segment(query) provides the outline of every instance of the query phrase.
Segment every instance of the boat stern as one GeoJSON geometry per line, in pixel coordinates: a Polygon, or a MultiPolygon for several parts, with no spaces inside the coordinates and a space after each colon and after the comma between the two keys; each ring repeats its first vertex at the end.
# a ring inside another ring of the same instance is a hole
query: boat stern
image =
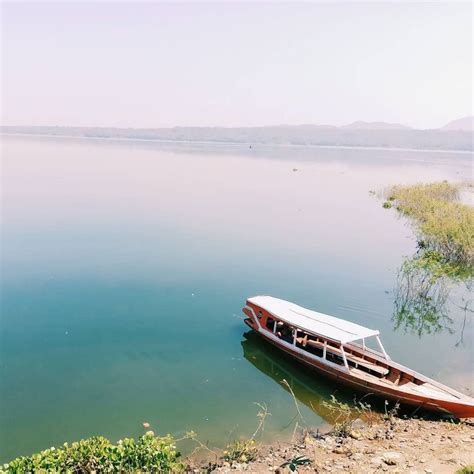
{"type": "Polygon", "coordinates": [[[464,418],[474,418],[474,399],[471,403],[454,403],[450,406],[443,407],[449,412],[456,417],[461,419],[464,418]]]}
{"type": "Polygon", "coordinates": [[[254,312],[250,307],[246,306],[242,308],[243,313],[248,317],[243,321],[250,327],[250,328],[254,330],[258,330],[258,324],[257,319],[254,312]]]}

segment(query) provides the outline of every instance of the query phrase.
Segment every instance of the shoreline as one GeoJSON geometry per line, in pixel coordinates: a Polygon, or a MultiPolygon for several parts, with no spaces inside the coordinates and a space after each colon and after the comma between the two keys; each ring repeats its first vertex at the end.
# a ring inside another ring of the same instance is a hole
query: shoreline
{"type": "Polygon", "coordinates": [[[386,472],[420,474],[443,473],[455,473],[463,467],[474,464],[474,423],[470,421],[457,423],[446,421],[430,421],[414,418],[392,418],[370,424],[358,419],[349,437],[339,437],[329,432],[323,433],[308,428],[300,431],[293,442],[285,442],[278,440],[271,444],[259,446],[257,456],[251,462],[232,461],[202,457],[187,458],[187,472],[250,472],[254,473],[273,472],[281,473],[292,471],[288,466],[282,467],[284,463],[296,458],[307,459],[310,463],[295,466],[298,472],[341,473],[361,474],[386,472]]]}
{"type": "Polygon", "coordinates": [[[304,148],[327,149],[357,150],[370,151],[382,151],[428,153],[455,154],[472,155],[474,150],[439,149],[435,148],[414,148],[392,147],[370,146],[344,145],[327,145],[305,144],[277,143],[246,142],[224,141],[187,140],[134,138],[120,137],[95,137],[68,135],[41,134],[29,133],[7,133],[1,132],[0,136],[19,137],[59,138],[64,139],[95,140],[127,142],[161,143],[165,144],[212,145],[243,147],[255,146],[285,148],[304,148]]]}

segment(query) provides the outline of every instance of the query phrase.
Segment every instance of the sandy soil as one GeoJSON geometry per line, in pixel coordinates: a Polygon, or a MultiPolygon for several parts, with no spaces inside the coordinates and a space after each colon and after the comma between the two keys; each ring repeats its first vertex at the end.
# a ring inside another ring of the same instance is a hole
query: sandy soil
{"type": "Polygon", "coordinates": [[[474,423],[470,422],[455,424],[450,422],[428,421],[417,419],[396,419],[380,422],[370,426],[361,421],[354,426],[350,437],[339,438],[332,435],[309,432],[301,433],[299,440],[292,444],[277,443],[271,446],[260,446],[257,459],[248,463],[218,461],[207,468],[201,464],[201,468],[191,466],[190,470],[196,472],[222,472],[245,471],[254,473],[273,472],[290,472],[289,468],[279,468],[283,463],[297,456],[304,456],[310,460],[311,464],[297,467],[298,472],[339,473],[376,473],[383,472],[420,474],[441,473],[454,473],[462,466],[474,464],[474,423]]]}

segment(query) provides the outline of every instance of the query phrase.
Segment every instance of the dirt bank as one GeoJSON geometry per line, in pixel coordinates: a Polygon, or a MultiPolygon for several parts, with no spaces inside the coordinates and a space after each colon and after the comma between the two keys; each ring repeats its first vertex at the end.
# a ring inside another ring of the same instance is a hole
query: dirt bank
{"type": "Polygon", "coordinates": [[[383,472],[422,474],[437,473],[454,473],[462,466],[474,464],[474,423],[470,422],[454,424],[450,422],[428,421],[417,419],[395,419],[379,422],[370,426],[361,421],[355,423],[350,437],[341,438],[328,433],[322,434],[308,430],[300,434],[300,439],[293,443],[277,443],[271,446],[259,446],[257,458],[250,462],[226,462],[221,459],[206,469],[202,464],[200,470],[196,466],[190,466],[191,471],[200,472],[204,469],[210,472],[220,472],[243,471],[259,473],[264,472],[290,472],[289,467],[281,468],[282,464],[298,456],[302,456],[310,460],[310,464],[297,466],[298,472],[366,473],[383,472]]]}

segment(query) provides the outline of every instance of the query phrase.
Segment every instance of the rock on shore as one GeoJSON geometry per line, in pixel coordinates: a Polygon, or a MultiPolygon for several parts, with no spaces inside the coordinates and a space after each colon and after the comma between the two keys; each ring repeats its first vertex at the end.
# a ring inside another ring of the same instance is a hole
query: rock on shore
{"type": "MultiPolygon", "coordinates": [[[[243,471],[255,473],[282,472],[290,472],[289,467],[281,468],[282,464],[298,456],[302,456],[310,460],[310,464],[297,466],[297,472],[340,473],[366,474],[385,472],[419,474],[442,473],[455,473],[460,467],[474,463],[474,424],[469,422],[456,424],[451,422],[429,421],[418,419],[393,419],[368,426],[362,425],[352,431],[349,437],[339,438],[328,433],[322,434],[305,431],[300,434],[300,439],[295,443],[282,444],[260,447],[258,458],[249,463],[229,462],[218,462],[203,469],[208,472],[228,472],[243,471]]],[[[202,467],[190,470],[196,472],[204,472],[202,467]]]]}

